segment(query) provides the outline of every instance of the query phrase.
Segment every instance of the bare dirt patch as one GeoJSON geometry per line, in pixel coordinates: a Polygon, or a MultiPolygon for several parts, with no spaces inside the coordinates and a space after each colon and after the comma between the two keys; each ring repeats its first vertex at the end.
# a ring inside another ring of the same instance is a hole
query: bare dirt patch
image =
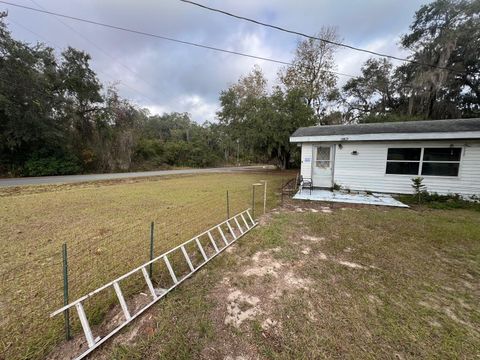
{"type": "Polygon", "coordinates": [[[255,318],[255,316],[263,313],[259,306],[260,299],[257,297],[249,295],[244,293],[240,290],[236,289],[229,293],[227,297],[228,304],[227,305],[227,314],[224,321],[226,325],[231,325],[237,328],[239,328],[242,323],[247,320],[255,318]]]}
{"type": "Polygon", "coordinates": [[[282,296],[298,291],[308,291],[312,281],[300,275],[297,269],[299,265],[292,262],[276,259],[274,255],[279,252],[279,248],[256,252],[251,257],[249,262],[245,263],[234,273],[229,273],[216,287],[214,291],[216,303],[226,304],[224,315],[224,324],[238,329],[243,327],[245,323],[258,320],[263,331],[270,332],[279,326],[279,321],[273,317],[276,301],[282,296]],[[242,285],[242,289],[232,285],[238,282],[242,283],[242,277],[250,279],[247,285],[242,285]]]}

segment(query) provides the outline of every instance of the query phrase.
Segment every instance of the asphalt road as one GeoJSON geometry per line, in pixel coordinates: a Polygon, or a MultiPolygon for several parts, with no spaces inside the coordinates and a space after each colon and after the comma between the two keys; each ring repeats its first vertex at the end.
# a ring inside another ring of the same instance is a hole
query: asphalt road
{"type": "Polygon", "coordinates": [[[119,173],[101,174],[78,175],[58,176],[33,177],[15,178],[8,178],[0,179],[0,187],[8,187],[28,185],[56,184],[65,183],[72,183],[92,181],[118,179],[145,177],[187,174],[219,173],[226,172],[250,171],[255,170],[273,169],[273,166],[243,166],[241,167],[233,167],[211,168],[193,169],[171,170],[152,171],[142,172],[119,173]]]}

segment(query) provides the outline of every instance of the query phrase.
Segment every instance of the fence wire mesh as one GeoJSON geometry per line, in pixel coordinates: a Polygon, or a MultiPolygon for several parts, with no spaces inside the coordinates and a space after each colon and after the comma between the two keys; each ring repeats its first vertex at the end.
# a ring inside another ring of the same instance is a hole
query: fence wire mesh
{"type": "MultiPolygon", "coordinates": [[[[227,219],[228,214],[233,215],[254,206],[256,216],[263,214],[263,186],[256,186],[254,203],[252,184],[250,177],[249,182],[225,183],[214,188],[197,186],[193,188],[186,187],[180,191],[189,194],[181,197],[178,192],[172,193],[166,192],[149,205],[148,196],[144,204],[132,204],[132,213],[116,213],[115,204],[111,204],[110,214],[102,217],[101,221],[90,221],[88,227],[57,228],[47,229],[51,237],[42,242],[41,251],[29,234],[16,234],[16,241],[24,241],[24,246],[17,246],[14,253],[7,248],[1,257],[9,260],[0,270],[0,312],[6,316],[0,316],[0,357],[11,359],[41,358],[65,337],[63,315],[50,319],[49,314],[63,305],[62,243],[66,243],[68,250],[68,285],[70,302],[97,288],[136,267],[150,260],[151,223],[153,222],[153,257],[158,256],[175,246],[227,219]],[[138,206],[149,208],[145,216],[145,208],[139,216],[135,210],[138,206]]],[[[114,291],[107,291],[92,302],[88,301],[85,307],[92,325],[100,323],[111,305],[117,302],[114,291]]],[[[261,179],[267,180],[266,211],[279,205],[282,176],[269,174],[257,174],[253,176],[256,184],[261,179]]],[[[140,289],[145,284],[143,279],[130,279],[128,284],[121,284],[126,296],[140,289]]],[[[78,320],[71,315],[73,335],[81,331],[78,320]]],[[[163,275],[161,269],[153,269],[158,282],[163,275]]],[[[84,209],[82,216],[88,216],[88,209],[84,209]]]]}

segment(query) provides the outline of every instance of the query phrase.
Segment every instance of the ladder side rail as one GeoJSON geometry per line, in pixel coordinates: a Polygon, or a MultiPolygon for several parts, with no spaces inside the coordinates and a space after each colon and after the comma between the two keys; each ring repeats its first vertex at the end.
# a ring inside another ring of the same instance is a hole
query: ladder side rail
{"type": "MultiPolygon", "coordinates": [[[[207,263],[224,251],[228,246],[225,246],[224,248],[220,249],[219,253],[215,254],[206,261],[199,265],[195,270],[184,277],[171,287],[166,290],[163,294],[159,296],[144,307],[131,317],[131,320],[127,322],[124,322],[111,332],[102,338],[97,342],[93,344],[93,346],[88,348],[85,352],[78,356],[75,360],[79,360],[83,359],[103,343],[120,331],[125,327],[132,321],[165,296],[184,281],[191,277],[207,263]]],[[[240,237],[235,240],[228,244],[228,245],[232,244],[240,238],[240,237]]],[[[252,228],[256,226],[256,223],[252,228]]],[[[92,340],[93,342],[93,335],[92,340]]]]}
{"type": "MultiPolygon", "coordinates": [[[[130,271],[108,283],[66,305],[51,313],[50,316],[51,317],[55,316],[74,306],[78,303],[83,301],[113,285],[114,282],[118,282],[124,279],[138,271],[141,271],[141,267],[147,266],[159,260],[163,257],[184,246],[194,241],[198,237],[203,235],[213,230],[218,227],[220,230],[220,226],[226,223],[231,220],[236,216],[242,213],[246,213],[251,217],[248,211],[251,209],[247,209],[220,223],[216,225],[196,236],[177,246],[153,259],[130,271]]],[[[225,243],[228,244],[228,242],[224,239],[225,243]]]]}

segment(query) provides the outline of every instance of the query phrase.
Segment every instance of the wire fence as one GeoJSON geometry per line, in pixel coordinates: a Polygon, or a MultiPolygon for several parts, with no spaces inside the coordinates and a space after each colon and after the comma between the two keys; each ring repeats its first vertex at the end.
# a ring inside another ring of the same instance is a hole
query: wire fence
{"type": "MultiPolygon", "coordinates": [[[[95,225],[88,229],[78,229],[61,233],[62,239],[53,238],[42,248],[41,255],[27,246],[15,254],[16,262],[4,268],[0,275],[0,314],[6,314],[0,317],[0,357],[18,359],[43,357],[65,337],[64,319],[60,316],[50,319],[49,314],[64,305],[64,281],[62,251],[62,242],[67,246],[69,302],[77,299],[119,276],[182,243],[207,229],[248,208],[253,208],[256,216],[263,214],[265,201],[265,212],[280,204],[282,178],[275,176],[264,176],[267,180],[267,189],[264,197],[264,183],[256,183],[256,186],[245,185],[226,190],[222,189],[203,191],[199,189],[185,201],[180,198],[166,198],[161,204],[151,211],[148,218],[138,219],[132,218],[120,223],[113,212],[111,221],[95,225]]],[[[92,326],[101,323],[112,304],[116,302],[115,294],[108,292],[94,302],[85,305],[92,326]]],[[[137,291],[136,286],[140,283],[144,285],[144,280],[138,279],[127,286],[121,285],[126,294],[137,291]]],[[[81,331],[78,320],[72,315],[71,329],[74,335],[81,331]]],[[[157,272],[157,277],[164,276],[157,272]]]]}

